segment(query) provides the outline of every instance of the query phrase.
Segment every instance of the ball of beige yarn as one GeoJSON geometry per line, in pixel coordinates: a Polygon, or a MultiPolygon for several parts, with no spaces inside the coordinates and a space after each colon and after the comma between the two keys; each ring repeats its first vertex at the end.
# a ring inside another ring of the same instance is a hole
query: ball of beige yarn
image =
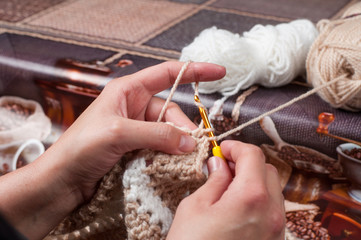
{"type": "Polygon", "coordinates": [[[341,18],[336,20],[321,20],[317,25],[320,33],[310,49],[306,63],[307,71],[307,81],[316,87],[335,79],[338,78],[337,82],[323,89],[318,92],[319,96],[334,107],[352,111],[361,111],[361,1],[346,10],[341,18]]]}

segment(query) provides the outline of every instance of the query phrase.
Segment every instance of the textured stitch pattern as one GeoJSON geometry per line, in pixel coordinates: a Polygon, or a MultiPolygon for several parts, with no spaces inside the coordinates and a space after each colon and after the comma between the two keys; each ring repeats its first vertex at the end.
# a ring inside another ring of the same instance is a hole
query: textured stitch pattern
{"type": "Polygon", "coordinates": [[[123,221],[123,214],[122,191],[119,185],[119,179],[121,179],[124,169],[122,166],[124,161],[120,161],[103,179],[96,193],[91,201],[72,213],[71,215],[67,217],[45,238],[46,240],[59,239],[87,239],[93,235],[106,232],[111,229],[118,229],[119,234],[118,237],[125,232],[123,221]]]}
{"type": "Polygon", "coordinates": [[[80,208],[67,218],[45,238],[46,240],[83,239],[164,239],[171,225],[177,206],[183,198],[197,189],[205,182],[206,176],[202,170],[204,162],[208,156],[209,146],[209,140],[204,129],[197,129],[191,133],[197,142],[196,149],[192,153],[184,155],[173,155],[147,150],[143,150],[127,154],[104,178],[90,203],[80,208]]]}
{"type": "Polygon", "coordinates": [[[119,0],[109,0],[106,4],[100,0],[79,0],[55,11],[30,21],[29,25],[52,29],[56,29],[67,32],[88,36],[96,37],[102,39],[111,39],[122,40],[127,42],[134,43],[142,39],[164,25],[174,20],[193,9],[194,6],[190,4],[181,4],[165,1],[153,1],[135,0],[131,1],[119,0]],[[145,24],[152,21],[152,24],[145,24]],[[139,15],[143,16],[140,19],[139,15]]]}
{"type": "Polygon", "coordinates": [[[208,156],[209,142],[207,137],[197,138],[198,143],[194,152],[186,155],[171,155],[163,153],[154,154],[154,152],[146,151],[141,152],[138,156],[129,163],[123,177],[123,183],[125,199],[125,223],[128,230],[128,239],[165,239],[177,207],[181,200],[186,196],[194,191],[205,182],[206,178],[202,170],[204,162],[208,156]]]}

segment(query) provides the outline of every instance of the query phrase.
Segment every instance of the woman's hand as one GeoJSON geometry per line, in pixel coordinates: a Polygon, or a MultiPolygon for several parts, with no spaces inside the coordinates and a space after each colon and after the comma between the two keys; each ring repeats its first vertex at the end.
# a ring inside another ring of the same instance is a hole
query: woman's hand
{"type": "MultiPolygon", "coordinates": [[[[173,154],[180,154],[192,151],[195,146],[194,140],[183,132],[167,124],[155,122],[165,101],[155,97],[153,95],[172,86],[178,74],[184,63],[178,62],[167,62],[115,80],[108,83],[100,95],[62,136],[58,141],[54,144],[39,158],[33,163],[1,177],[0,186],[0,211],[16,228],[30,239],[37,239],[43,237],[67,215],[80,204],[89,199],[94,193],[98,182],[120,159],[123,154],[131,150],[147,148],[158,150],[173,154]]],[[[225,74],[225,69],[217,65],[206,63],[191,63],[183,76],[181,83],[188,83],[196,81],[209,81],[222,78],[225,74]]],[[[176,125],[191,128],[195,127],[176,104],[170,104],[164,116],[164,121],[172,122],[176,125]]]]}
{"type": "MultiPolygon", "coordinates": [[[[82,192],[85,199],[89,198],[94,192],[97,183],[114,165],[124,153],[137,149],[152,149],[174,154],[180,154],[193,151],[196,142],[184,132],[164,123],[155,123],[158,117],[165,101],[153,95],[172,86],[178,74],[184,63],[178,62],[168,62],[145,69],[137,73],[119,79],[115,79],[108,83],[100,95],[68,130],[54,146],[54,152],[67,152],[67,159],[62,160],[69,169],[66,179],[71,185],[77,185],[82,192]]],[[[182,83],[188,83],[196,81],[208,81],[222,78],[225,74],[225,69],[217,65],[205,63],[190,63],[182,78],[182,83]]],[[[196,127],[175,103],[170,103],[163,120],[191,129],[196,127]]],[[[50,153],[53,157],[56,153],[50,153]]]]}
{"type": "Polygon", "coordinates": [[[173,224],[168,235],[167,239],[171,240],[180,239],[205,239],[209,240],[252,239],[258,240],[269,239],[284,239],[285,214],[284,207],[284,201],[277,171],[273,166],[265,163],[265,158],[261,150],[255,146],[234,141],[224,141],[221,145],[222,151],[226,159],[235,163],[235,174],[234,179],[226,162],[217,157],[210,158],[208,164],[210,175],[206,183],[194,193],[183,200],[178,207],[173,224]]]}

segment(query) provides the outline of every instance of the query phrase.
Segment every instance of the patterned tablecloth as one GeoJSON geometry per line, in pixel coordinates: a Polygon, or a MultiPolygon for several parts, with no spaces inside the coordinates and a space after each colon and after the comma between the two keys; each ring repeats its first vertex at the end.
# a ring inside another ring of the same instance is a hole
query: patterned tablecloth
{"type": "MultiPolygon", "coordinates": [[[[75,119],[96,96],[110,79],[133,73],[141,69],[169,60],[177,60],[183,47],[190,43],[203,29],[214,26],[240,34],[251,29],[256,24],[276,24],[302,18],[309,19],[315,23],[324,18],[332,19],[340,16],[345,9],[357,1],[353,0],[309,0],[305,1],[291,0],[254,0],[250,1],[238,0],[111,0],[9,0],[0,2],[0,96],[13,95],[38,101],[52,120],[54,127],[64,129],[72,123],[75,119]],[[74,78],[75,70],[95,76],[81,80],[74,78]],[[67,69],[66,73],[56,71],[60,68],[67,69]]],[[[318,208],[317,213],[312,215],[312,221],[322,224],[332,239],[356,239],[361,230],[361,204],[350,198],[346,193],[349,182],[339,167],[338,175],[322,174],[291,163],[281,156],[280,150],[274,148],[274,142],[265,134],[260,124],[256,123],[229,137],[262,146],[270,162],[276,165],[284,178],[286,199],[303,204],[314,204],[318,208]],[[347,232],[334,227],[342,223],[345,229],[353,229],[347,232]],[[345,200],[339,202],[340,195],[345,200]],[[319,190],[315,194],[314,187],[319,190]]],[[[284,141],[306,150],[303,156],[306,162],[315,163],[312,157],[321,156],[317,163],[327,169],[329,162],[321,157],[326,156],[337,165],[337,155],[336,148],[342,141],[316,134],[319,114],[325,112],[334,114],[335,119],[329,128],[330,133],[355,140],[361,141],[361,114],[332,108],[315,94],[271,115],[280,136],[284,141]]],[[[222,111],[212,121],[217,135],[237,126],[296,97],[309,90],[304,77],[298,77],[294,82],[279,88],[265,88],[261,87],[251,94],[240,107],[240,113],[236,121],[231,114],[237,98],[242,92],[229,98],[225,103],[222,111]]],[[[178,88],[173,100],[178,103],[189,117],[197,123],[199,120],[199,113],[193,102],[193,89],[191,85],[183,85],[178,88]]],[[[301,225],[297,219],[309,213],[305,211],[296,216],[297,211],[290,211],[288,215],[288,226],[299,238],[303,233],[292,225],[301,225]]],[[[209,108],[222,96],[218,94],[201,95],[202,103],[209,108]]],[[[169,89],[158,95],[166,99],[169,89]]],[[[316,232],[321,236],[324,230],[316,232]]]]}

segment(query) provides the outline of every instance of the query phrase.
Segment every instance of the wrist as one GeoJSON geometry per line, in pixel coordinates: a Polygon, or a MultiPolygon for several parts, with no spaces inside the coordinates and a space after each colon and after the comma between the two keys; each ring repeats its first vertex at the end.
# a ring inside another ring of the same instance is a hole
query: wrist
{"type": "Polygon", "coordinates": [[[58,154],[66,152],[64,150],[51,147],[35,162],[33,168],[38,169],[39,173],[37,179],[39,185],[44,187],[43,192],[44,196],[48,199],[47,203],[53,205],[59,204],[57,209],[61,213],[66,212],[62,215],[66,215],[84,202],[84,197],[82,192],[79,186],[75,182],[71,176],[70,169],[71,171],[72,165],[68,162],[75,162],[74,158],[70,158],[71,155],[68,151],[67,154],[58,154]]]}
{"type": "Polygon", "coordinates": [[[82,194],[77,188],[69,185],[64,179],[64,169],[59,159],[47,158],[47,151],[41,157],[34,162],[15,171],[1,177],[0,186],[0,210],[10,223],[19,231],[30,239],[40,239],[46,235],[74,209],[83,202],[82,194]]]}

